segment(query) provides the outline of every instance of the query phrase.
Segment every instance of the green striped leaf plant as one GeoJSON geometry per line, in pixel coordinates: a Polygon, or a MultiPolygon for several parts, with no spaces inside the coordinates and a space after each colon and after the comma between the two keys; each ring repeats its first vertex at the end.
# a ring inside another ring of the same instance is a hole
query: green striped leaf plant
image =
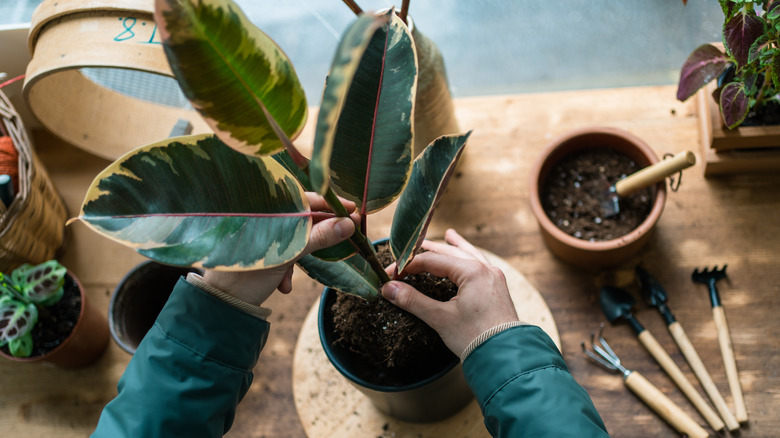
{"type": "Polygon", "coordinates": [[[15,357],[29,357],[33,349],[33,341],[32,332],[38,321],[39,313],[46,312],[45,308],[57,303],[62,297],[64,292],[65,276],[68,270],[55,260],[50,260],[38,265],[23,264],[15,269],[10,275],[0,274],[0,347],[7,347],[11,355],[15,357]]]}
{"type": "Polygon", "coordinates": [[[143,146],[119,158],[96,177],[86,195],[78,219],[97,232],[164,264],[230,271],[249,270],[281,265],[296,260],[311,277],[327,286],[374,301],[383,282],[390,280],[366,236],[366,217],[397,201],[390,239],[400,273],[420,247],[434,209],[463,150],[469,134],[446,135],[435,140],[416,160],[412,157],[414,106],[418,65],[410,31],[394,12],[360,15],[343,34],[327,76],[316,123],[311,159],[303,156],[293,143],[307,121],[307,102],[293,65],[278,45],[247,19],[239,7],[229,0],[156,0],[155,17],[169,64],[185,95],[212,129],[214,133],[171,138],[143,146]],[[306,197],[307,190],[321,194],[338,217],[350,216],[338,196],[354,201],[363,220],[349,241],[301,258],[317,213],[312,212],[306,197]]]}

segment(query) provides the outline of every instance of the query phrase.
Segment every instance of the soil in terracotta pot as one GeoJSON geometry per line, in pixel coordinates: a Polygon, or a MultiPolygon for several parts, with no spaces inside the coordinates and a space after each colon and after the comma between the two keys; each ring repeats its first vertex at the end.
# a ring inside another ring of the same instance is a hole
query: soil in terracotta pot
{"type": "MultiPolygon", "coordinates": [[[[404,369],[408,367],[413,374],[424,374],[427,369],[434,369],[452,360],[454,356],[448,349],[437,333],[414,315],[400,309],[383,298],[374,303],[369,303],[360,298],[340,292],[332,308],[335,332],[338,336],[337,343],[358,354],[361,358],[362,368],[354,372],[365,380],[384,385],[395,385],[396,381],[405,379],[404,369]]],[[[426,295],[440,301],[447,301],[457,294],[457,286],[446,278],[440,278],[427,274],[405,276],[402,280],[412,285],[426,295]]],[[[387,244],[377,247],[378,254],[383,264],[387,267],[393,261],[387,244]]]]}
{"type": "MultiPolygon", "coordinates": [[[[78,287],[71,277],[66,275],[63,296],[56,304],[46,307],[39,307],[38,321],[32,331],[33,345],[32,352],[29,357],[36,357],[49,352],[62,343],[71,333],[80,315],[81,309],[81,298],[78,287]]],[[[3,346],[3,351],[10,355],[8,346],[3,346]]]]}
{"type": "Polygon", "coordinates": [[[584,150],[563,159],[548,174],[542,186],[540,195],[543,208],[550,219],[556,226],[571,236],[588,241],[602,241],[611,240],[627,234],[639,226],[652,210],[654,187],[648,187],[628,196],[619,198],[620,213],[612,217],[604,217],[601,208],[602,193],[606,190],[602,174],[610,185],[642,168],[627,156],[609,148],[595,148],[584,150]]]}

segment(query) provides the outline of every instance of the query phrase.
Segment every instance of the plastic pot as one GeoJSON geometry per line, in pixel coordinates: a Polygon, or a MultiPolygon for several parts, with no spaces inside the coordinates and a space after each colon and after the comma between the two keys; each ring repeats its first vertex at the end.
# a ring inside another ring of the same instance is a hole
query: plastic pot
{"type": "Polygon", "coordinates": [[[42,355],[26,358],[14,357],[0,350],[1,355],[17,362],[46,362],[62,368],[78,368],[90,365],[99,359],[107,348],[109,337],[109,331],[105,316],[90,304],[82,285],[72,272],[68,271],[66,275],[66,287],[77,287],[81,298],[80,316],[69,336],[53,349],[42,355]]]}
{"type": "Polygon", "coordinates": [[[337,291],[326,287],[321,297],[318,316],[318,325],[320,341],[327,357],[336,369],[355,387],[368,398],[378,410],[390,416],[403,421],[419,423],[435,422],[450,417],[462,409],[473,399],[473,395],[465,380],[459,358],[447,350],[448,356],[439,361],[421,361],[409,367],[415,370],[416,375],[394,385],[373,383],[362,378],[356,372],[356,366],[364,360],[357,354],[340,345],[334,345],[336,335],[333,329],[333,321],[331,308],[337,297],[337,291]],[[429,362],[438,362],[437,366],[424,368],[429,362]]]}
{"type": "Polygon", "coordinates": [[[202,273],[195,268],[169,266],[150,260],[141,263],[127,273],[117,286],[110,300],[108,316],[108,323],[113,340],[126,352],[133,354],[148,331],[153,325],[180,277],[185,276],[190,272],[202,273]]]}
{"type": "Polygon", "coordinates": [[[612,240],[592,242],[574,237],[559,229],[549,218],[543,208],[540,197],[542,186],[552,168],[565,157],[585,149],[594,148],[610,148],[626,155],[643,167],[653,164],[659,161],[655,153],[643,140],[624,130],[606,127],[592,127],[574,130],[555,139],[544,149],[532,168],[529,197],[532,211],[539,225],[541,234],[550,251],[564,261],[584,268],[597,269],[613,267],[625,262],[642,249],[647,242],[663,210],[667,197],[665,181],[660,182],[655,185],[653,204],[650,213],[639,226],[624,236],[612,240]]]}

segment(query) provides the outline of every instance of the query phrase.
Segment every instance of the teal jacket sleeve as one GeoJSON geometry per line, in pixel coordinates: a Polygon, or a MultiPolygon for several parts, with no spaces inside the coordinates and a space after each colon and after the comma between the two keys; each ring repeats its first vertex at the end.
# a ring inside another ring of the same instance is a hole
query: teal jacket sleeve
{"type": "Polygon", "coordinates": [[[246,393],[252,381],[252,372],[269,333],[269,323],[239,310],[190,284],[181,278],[153,327],[147,334],[128,365],[118,385],[118,395],[103,410],[93,437],[218,437],[224,435],[232,425],[236,406],[246,393]]]}
{"type": "Polygon", "coordinates": [[[546,333],[537,326],[525,325],[508,329],[490,338],[475,349],[463,362],[464,374],[483,412],[485,425],[493,437],[525,437],[607,437],[606,428],[586,391],[574,380],[556,346],[546,333]]]}

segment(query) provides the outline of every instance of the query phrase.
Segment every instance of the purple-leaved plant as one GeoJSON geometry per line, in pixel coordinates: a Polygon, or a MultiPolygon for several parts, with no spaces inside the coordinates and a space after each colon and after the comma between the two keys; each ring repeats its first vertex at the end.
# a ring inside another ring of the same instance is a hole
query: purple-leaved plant
{"type": "Polygon", "coordinates": [[[723,37],[723,51],[711,44],[701,45],[692,52],[682,67],[678,86],[677,97],[680,101],[685,101],[710,82],[720,78],[718,86],[712,95],[718,104],[725,125],[730,129],[740,126],[748,117],[762,114],[769,102],[778,102],[778,90],[780,86],[780,0],[749,1],[719,0],[724,14],[723,37]]]}

